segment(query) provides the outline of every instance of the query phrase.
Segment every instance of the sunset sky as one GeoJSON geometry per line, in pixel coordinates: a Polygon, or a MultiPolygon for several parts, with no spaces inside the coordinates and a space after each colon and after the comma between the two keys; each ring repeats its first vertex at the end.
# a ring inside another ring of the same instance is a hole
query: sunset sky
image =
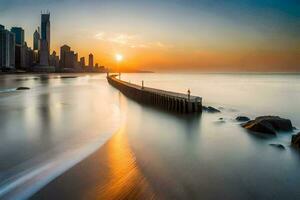
{"type": "Polygon", "coordinates": [[[95,56],[96,62],[106,66],[112,67],[116,65],[115,54],[123,54],[124,58],[122,67],[128,69],[136,69],[158,71],[191,71],[195,70],[214,71],[300,71],[300,0],[294,0],[214,0],[106,0],[0,0],[0,23],[10,29],[13,26],[20,26],[24,28],[27,43],[32,47],[32,35],[36,27],[40,25],[40,11],[48,9],[51,13],[51,49],[59,52],[59,47],[66,43],[81,56],[87,56],[91,51],[95,56]]]}

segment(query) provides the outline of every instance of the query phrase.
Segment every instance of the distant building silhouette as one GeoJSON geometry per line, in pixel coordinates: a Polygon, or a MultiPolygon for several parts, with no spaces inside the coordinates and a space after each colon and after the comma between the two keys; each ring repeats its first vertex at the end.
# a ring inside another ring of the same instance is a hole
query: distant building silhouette
{"type": "Polygon", "coordinates": [[[59,56],[57,56],[56,51],[52,51],[54,52],[50,55],[50,66],[54,66],[57,70],[59,66],[59,56]]]}
{"type": "Polygon", "coordinates": [[[11,33],[12,31],[15,35],[15,40],[16,44],[20,45],[24,45],[25,41],[24,39],[25,37],[24,29],[20,27],[12,27],[11,29],[11,33]]]}
{"type": "Polygon", "coordinates": [[[80,67],[83,68],[85,67],[85,57],[81,57],[80,60],[80,67]]]}
{"type": "Polygon", "coordinates": [[[73,51],[71,51],[71,48],[67,45],[63,45],[60,50],[60,65],[61,69],[68,68],[77,68],[79,67],[78,60],[78,54],[73,51]]]}
{"type": "Polygon", "coordinates": [[[70,53],[71,48],[67,45],[63,45],[60,49],[60,66],[61,68],[65,68],[66,66],[66,56],[69,51],[70,53]]]}
{"type": "Polygon", "coordinates": [[[89,66],[88,64],[89,68],[93,68],[94,67],[93,62],[93,54],[90,53],[89,56],[89,66]]]}
{"type": "Polygon", "coordinates": [[[0,66],[1,70],[3,70],[15,68],[15,34],[5,29],[6,28],[2,25],[0,25],[0,66]]]}
{"type": "Polygon", "coordinates": [[[38,30],[35,30],[34,34],[33,35],[33,50],[39,50],[40,44],[40,38],[41,40],[40,35],[40,34],[38,30]]]}

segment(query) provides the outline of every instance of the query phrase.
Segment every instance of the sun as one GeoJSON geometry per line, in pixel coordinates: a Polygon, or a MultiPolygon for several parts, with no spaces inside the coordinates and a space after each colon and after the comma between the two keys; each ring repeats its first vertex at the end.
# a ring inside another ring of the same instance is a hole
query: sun
{"type": "Polygon", "coordinates": [[[123,55],[118,53],[118,54],[115,55],[115,57],[116,61],[121,62],[123,59],[123,55]]]}

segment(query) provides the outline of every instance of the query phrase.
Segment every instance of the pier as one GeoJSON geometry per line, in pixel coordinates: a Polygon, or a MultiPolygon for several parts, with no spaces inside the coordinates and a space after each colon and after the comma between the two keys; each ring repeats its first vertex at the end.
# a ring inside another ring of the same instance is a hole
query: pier
{"type": "Polygon", "coordinates": [[[190,91],[186,94],[162,90],[148,87],[144,87],[144,82],[142,82],[142,86],[117,79],[117,75],[108,75],[107,78],[109,84],[121,91],[124,95],[138,102],[155,106],[165,110],[183,114],[196,113],[202,113],[202,98],[197,96],[190,95],[190,91]]]}

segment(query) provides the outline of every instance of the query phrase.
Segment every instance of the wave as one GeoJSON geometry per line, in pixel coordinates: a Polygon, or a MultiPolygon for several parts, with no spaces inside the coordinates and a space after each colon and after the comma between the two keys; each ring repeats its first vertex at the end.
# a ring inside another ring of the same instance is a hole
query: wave
{"type": "MultiPolygon", "coordinates": [[[[0,182],[0,199],[27,199],[57,177],[90,155],[103,145],[113,134],[112,133],[108,134],[103,134],[101,138],[97,141],[72,150],[71,149],[58,154],[50,159],[42,161],[38,159],[31,160],[15,168],[10,170],[7,174],[11,174],[11,176],[5,179],[0,182]],[[34,167],[27,167],[32,166],[34,167]]],[[[51,157],[53,152],[49,152],[40,156],[42,157],[40,158],[51,157]]]]}

